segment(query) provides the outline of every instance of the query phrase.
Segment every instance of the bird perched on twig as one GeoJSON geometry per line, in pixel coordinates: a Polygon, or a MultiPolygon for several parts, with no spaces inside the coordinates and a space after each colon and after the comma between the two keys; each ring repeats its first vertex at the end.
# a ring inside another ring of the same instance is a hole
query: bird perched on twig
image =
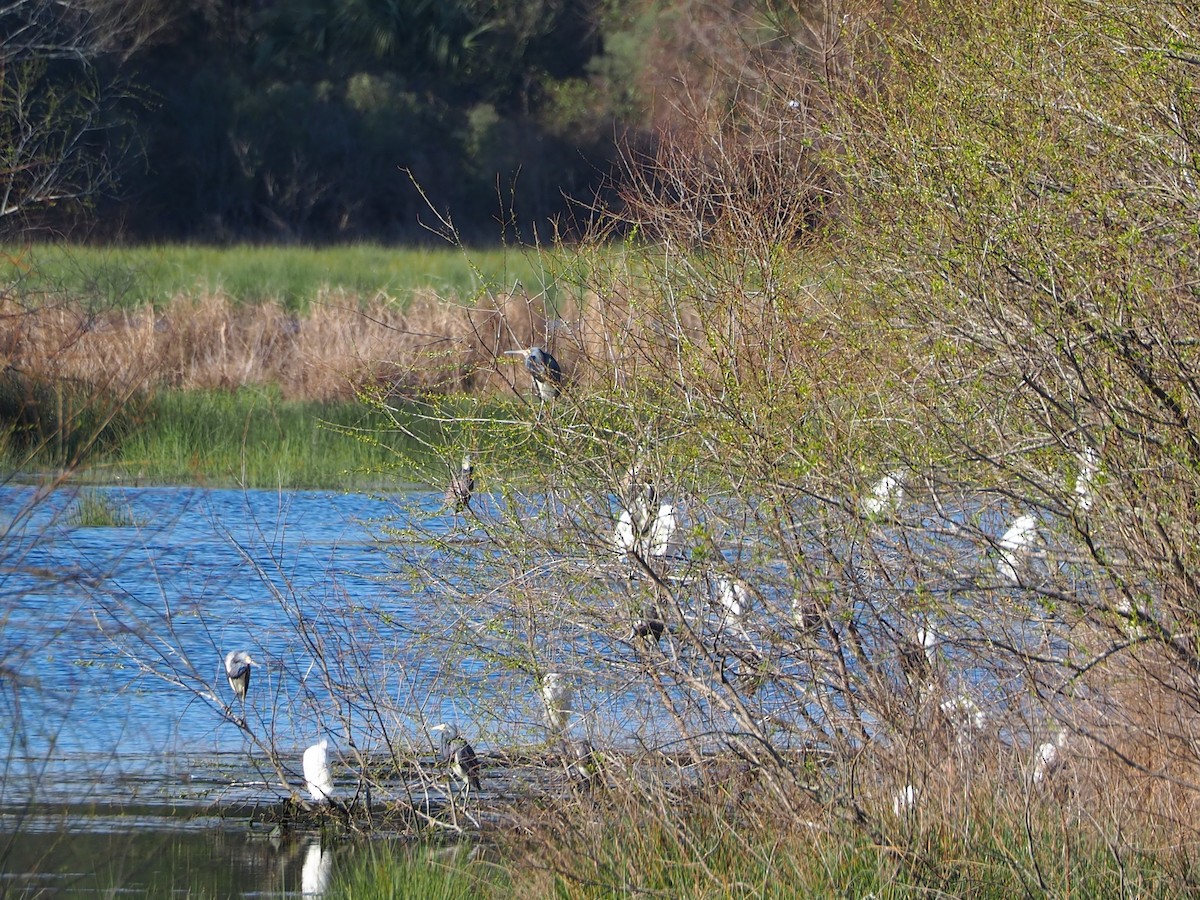
{"type": "Polygon", "coordinates": [[[450,482],[445,491],[445,501],[447,505],[452,507],[455,512],[460,512],[469,507],[475,485],[472,462],[469,454],[464,454],[460,469],[451,475],[450,482]]]}
{"type": "Polygon", "coordinates": [[[333,784],[328,762],[328,741],[323,739],[306,749],[303,755],[303,772],[306,782],[306,788],[314,803],[319,805],[333,803],[333,784]]]}
{"type": "Polygon", "coordinates": [[[431,731],[440,732],[440,744],[439,761],[444,762],[449,761],[452,772],[466,788],[468,795],[471,789],[480,790],[480,778],[481,764],[472,746],[460,736],[457,728],[454,724],[442,723],[433,727],[431,731]]]}
{"type": "Polygon", "coordinates": [[[652,638],[655,643],[660,640],[666,627],[661,612],[655,604],[648,604],[643,607],[641,616],[634,621],[631,631],[625,640],[631,640],[635,638],[652,638]]]}
{"type": "Polygon", "coordinates": [[[559,735],[566,731],[572,710],[573,696],[573,687],[564,675],[552,671],[544,676],[541,686],[542,699],[545,705],[548,727],[552,734],[559,735]]]}
{"type": "Polygon", "coordinates": [[[248,652],[240,650],[238,651],[230,651],[225,657],[224,663],[227,678],[235,696],[244,704],[249,686],[251,671],[251,667],[260,665],[251,658],[248,652]]]}
{"type": "Polygon", "coordinates": [[[530,348],[505,351],[507,355],[518,355],[523,357],[525,367],[531,376],[534,393],[543,401],[555,400],[560,394],[563,378],[561,367],[552,354],[537,345],[530,348]]]}

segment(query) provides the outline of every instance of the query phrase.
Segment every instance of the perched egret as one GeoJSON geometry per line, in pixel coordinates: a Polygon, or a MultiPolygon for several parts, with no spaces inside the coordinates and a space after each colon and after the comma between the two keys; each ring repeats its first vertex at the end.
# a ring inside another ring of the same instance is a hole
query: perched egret
{"type": "Polygon", "coordinates": [[[678,527],[678,523],[675,515],[674,508],[671,504],[661,504],[654,520],[650,524],[646,542],[646,555],[653,557],[677,556],[678,551],[672,542],[678,527]]]}
{"type": "Polygon", "coordinates": [[[473,474],[473,467],[470,455],[465,453],[459,471],[452,474],[449,484],[445,492],[445,501],[447,505],[452,507],[455,512],[460,512],[469,507],[475,485],[473,474]]]}
{"type": "Polygon", "coordinates": [[[913,785],[909,784],[894,795],[892,805],[894,814],[898,816],[904,815],[915,808],[918,793],[913,785]]]}
{"type": "Polygon", "coordinates": [[[1042,785],[1063,763],[1063,750],[1067,741],[1067,732],[1061,728],[1057,733],[1053,741],[1042,743],[1038,748],[1034,758],[1034,765],[1032,773],[1032,781],[1034,785],[1042,785]]]}
{"type": "Polygon", "coordinates": [[[753,607],[754,598],[751,587],[742,579],[722,574],[716,578],[715,599],[722,612],[722,627],[743,630],[745,617],[753,607]]]}
{"type": "Polygon", "coordinates": [[[523,357],[526,370],[530,373],[534,392],[543,401],[555,400],[560,394],[563,377],[559,363],[549,352],[537,346],[531,348],[506,351],[507,355],[518,355],[523,357]]]}
{"type": "Polygon", "coordinates": [[[974,699],[969,692],[964,691],[957,696],[947,699],[940,704],[941,712],[956,730],[958,742],[962,743],[971,732],[982,732],[987,725],[987,715],[974,699]]]}
{"type": "Polygon", "coordinates": [[[999,541],[1000,558],[997,564],[997,571],[1001,578],[1011,585],[1018,586],[1022,583],[1022,573],[1027,570],[1029,562],[1028,555],[1038,538],[1038,522],[1035,516],[1027,513],[1017,517],[999,541]]]}
{"type": "Polygon", "coordinates": [[[471,789],[480,790],[480,775],[481,765],[473,748],[465,739],[460,736],[457,728],[454,724],[441,723],[430,730],[440,732],[440,745],[439,760],[443,762],[449,761],[451,770],[461,783],[465,784],[468,794],[471,789]]]}
{"type": "Polygon", "coordinates": [[[333,799],[333,786],[331,773],[329,768],[327,751],[328,743],[327,739],[323,739],[306,749],[303,755],[303,772],[306,782],[306,788],[314,803],[319,804],[330,803],[333,799]]]}
{"type": "Polygon", "coordinates": [[[244,705],[249,685],[251,672],[251,667],[260,665],[252,659],[248,652],[239,650],[240,651],[230,651],[225,657],[224,661],[226,674],[231,688],[236,696],[244,705]]]}
{"type": "Polygon", "coordinates": [[[1085,447],[1078,455],[1079,469],[1075,484],[1076,506],[1081,512],[1088,512],[1094,504],[1096,479],[1099,472],[1100,460],[1098,452],[1090,445],[1085,447]]]}
{"type": "Polygon", "coordinates": [[[542,681],[541,694],[545,705],[548,727],[553,734],[562,734],[567,728],[572,710],[573,690],[571,683],[561,673],[553,672],[547,674],[542,681]]]}
{"type": "Polygon", "coordinates": [[[887,474],[880,478],[872,487],[869,495],[860,500],[860,509],[863,515],[869,518],[894,514],[903,503],[905,490],[904,485],[904,476],[902,472],[896,471],[887,474]]]}

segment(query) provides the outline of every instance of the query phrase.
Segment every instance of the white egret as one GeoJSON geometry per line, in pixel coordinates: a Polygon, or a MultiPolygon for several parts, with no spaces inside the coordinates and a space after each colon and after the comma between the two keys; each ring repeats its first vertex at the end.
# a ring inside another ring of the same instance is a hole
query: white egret
{"type": "Polygon", "coordinates": [[[1038,520],[1034,515],[1026,513],[1016,518],[999,541],[1000,558],[997,564],[997,572],[1003,580],[1012,585],[1019,586],[1022,581],[1022,574],[1027,571],[1029,563],[1029,554],[1038,539],[1038,520]]]}
{"type": "Polygon", "coordinates": [[[469,454],[465,454],[459,471],[451,475],[450,482],[445,491],[445,502],[456,512],[460,512],[469,507],[475,485],[473,474],[473,464],[469,454]]]}
{"type": "Polygon", "coordinates": [[[450,762],[451,771],[466,788],[468,795],[471,789],[480,790],[480,777],[481,765],[473,748],[465,739],[460,736],[457,728],[454,724],[442,723],[433,727],[431,731],[440,732],[440,744],[439,761],[450,762]]]}
{"type": "Polygon", "coordinates": [[[670,504],[662,504],[659,508],[657,515],[651,523],[645,543],[645,550],[644,555],[659,558],[678,555],[678,548],[672,543],[678,527],[674,507],[670,504]]]}
{"type": "Polygon", "coordinates": [[[1093,506],[1095,499],[1095,488],[1100,466],[1100,458],[1098,452],[1090,445],[1085,447],[1078,455],[1079,469],[1075,484],[1076,506],[1081,512],[1088,512],[1093,506]]]}
{"type": "Polygon", "coordinates": [[[251,667],[260,665],[251,658],[247,651],[240,650],[227,653],[224,660],[225,670],[230,686],[238,700],[244,704],[249,686],[251,671],[251,667]]]}
{"type": "Polygon", "coordinates": [[[546,709],[547,723],[550,731],[556,735],[564,733],[569,723],[573,701],[573,687],[562,673],[552,672],[545,675],[541,685],[541,694],[546,709]]]}
{"type": "Polygon", "coordinates": [[[722,574],[716,578],[716,601],[722,612],[722,627],[744,631],[744,619],[753,607],[754,599],[752,590],[746,582],[739,578],[722,574]]]}
{"type": "Polygon", "coordinates": [[[904,479],[904,473],[896,471],[887,474],[880,478],[873,486],[869,494],[860,501],[860,509],[863,515],[870,518],[894,514],[903,503],[905,494],[904,479]]]}
{"type": "Polygon", "coordinates": [[[909,784],[894,795],[892,805],[893,811],[896,816],[901,816],[912,810],[915,806],[918,793],[913,785],[909,784]]]}
{"type": "Polygon", "coordinates": [[[1064,760],[1063,750],[1067,741],[1067,733],[1064,729],[1060,729],[1052,741],[1042,743],[1036,751],[1032,773],[1032,781],[1034,785],[1042,785],[1062,764],[1064,760]]]}
{"type": "Polygon", "coordinates": [[[972,732],[982,732],[987,724],[987,715],[974,699],[969,692],[964,691],[957,696],[943,701],[940,705],[940,710],[949,722],[954,726],[957,733],[957,738],[960,743],[964,742],[968,734],[972,732]]]}
{"type": "Polygon", "coordinates": [[[303,755],[303,772],[306,782],[306,788],[314,803],[318,805],[333,802],[333,783],[328,761],[328,741],[323,739],[306,749],[303,755]]]}
{"type": "Polygon", "coordinates": [[[562,372],[558,362],[549,352],[540,347],[535,346],[530,348],[506,351],[506,355],[518,355],[523,357],[526,370],[530,373],[534,392],[543,402],[556,399],[560,395],[563,378],[562,372]]]}

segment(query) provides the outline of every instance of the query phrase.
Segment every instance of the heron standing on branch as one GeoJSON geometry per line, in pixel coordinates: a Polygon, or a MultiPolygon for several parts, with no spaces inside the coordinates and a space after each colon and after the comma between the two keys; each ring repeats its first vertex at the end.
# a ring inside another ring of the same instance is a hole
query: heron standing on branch
{"type": "Polygon", "coordinates": [[[224,662],[226,674],[231,688],[238,699],[244,705],[249,685],[251,673],[251,667],[259,665],[251,657],[248,652],[241,650],[237,651],[230,651],[225,657],[224,662]]]}
{"type": "Polygon", "coordinates": [[[506,351],[506,355],[518,355],[523,357],[526,370],[530,373],[534,392],[543,401],[554,400],[559,396],[563,379],[561,367],[555,358],[549,352],[538,346],[530,348],[506,351]]]}
{"type": "Polygon", "coordinates": [[[452,772],[466,788],[469,796],[470,789],[479,790],[481,764],[472,746],[460,736],[457,728],[454,724],[442,723],[433,727],[431,731],[440,732],[440,750],[438,759],[442,762],[449,761],[452,772]]]}

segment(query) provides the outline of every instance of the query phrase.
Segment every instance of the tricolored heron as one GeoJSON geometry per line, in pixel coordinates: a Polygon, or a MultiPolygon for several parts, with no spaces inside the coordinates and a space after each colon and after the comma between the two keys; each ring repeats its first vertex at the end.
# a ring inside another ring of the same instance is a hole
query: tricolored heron
{"type": "Polygon", "coordinates": [[[452,773],[467,787],[467,792],[480,789],[480,778],[481,764],[472,746],[460,736],[457,728],[454,724],[442,723],[433,727],[431,731],[440,732],[440,744],[439,761],[449,761],[452,773]]]}
{"type": "Polygon", "coordinates": [[[555,358],[546,350],[538,346],[530,348],[506,351],[506,355],[519,355],[523,357],[526,370],[530,373],[534,391],[541,400],[548,401],[556,399],[560,394],[563,378],[561,367],[555,358]]]}
{"type": "Polygon", "coordinates": [[[252,659],[248,652],[241,650],[228,652],[224,661],[226,674],[231,688],[236,696],[244,705],[249,685],[251,672],[251,667],[260,665],[252,659]]]}

